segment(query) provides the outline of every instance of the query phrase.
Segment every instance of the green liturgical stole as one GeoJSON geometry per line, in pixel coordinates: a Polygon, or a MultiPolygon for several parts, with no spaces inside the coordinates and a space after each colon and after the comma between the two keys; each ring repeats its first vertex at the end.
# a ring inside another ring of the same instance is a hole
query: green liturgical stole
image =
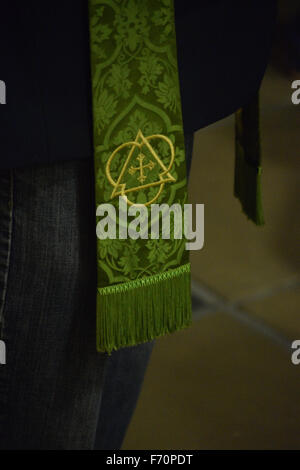
{"type": "MultiPolygon", "coordinates": [[[[182,228],[183,210],[187,201],[187,187],[183,129],[177,61],[174,10],[173,0],[89,0],[90,49],[92,88],[96,212],[97,220],[97,263],[98,275],[97,298],[97,350],[110,352],[121,347],[135,345],[191,325],[190,263],[182,228]],[[168,208],[173,208],[169,215],[169,232],[162,229],[168,208]],[[158,206],[162,210],[155,212],[158,206]]],[[[236,147],[234,194],[241,202],[244,213],[259,226],[264,224],[261,200],[261,158],[259,135],[258,92],[252,101],[236,112],[236,147]]]]}
{"type": "Polygon", "coordinates": [[[98,275],[97,298],[97,350],[110,352],[115,349],[148,341],[156,337],[187,327],[191,322],[190,266],[184,236],[176,236],[175,217],[170,217],[170,237],[162,234],[162,212],[152,212],[152,208],[158,205],[172,206],[183,215],[183,208],[187,200],[187,188],[184,141],[178,72],[173,0],[89,0],[89,14],[94,141],[95,187],[97,214],[97,257],[98,275]],[[147,230],[137,229],[138,219],[146,221],[147,230]],[[154,221],[159,231],[150,232],[154,221]],[[127,236],[134,228],[138,237],[127,236]]]}

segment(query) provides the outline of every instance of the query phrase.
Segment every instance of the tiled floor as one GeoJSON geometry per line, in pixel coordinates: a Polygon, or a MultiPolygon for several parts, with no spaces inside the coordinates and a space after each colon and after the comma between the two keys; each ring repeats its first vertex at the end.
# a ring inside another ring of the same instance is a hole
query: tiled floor
{"type": "Polygon", "coordinates": [[[300,366],[291,365],[291,340],[300,339],[300,259],[299,255],[300,223],[300,131],[300,107],[291,104],[291,82],[269,68],[262,86],[263,192],[266,225],[260,228],[249,222],[241,212],[239,202],[233,198],[233,168],[234,162],[233,135],[233,119],[230,117],[196,133],[190,184],[191,203],[205,203],[205,247],[191,255],[195,296],[204,302],[203,308],[195,306],[195,321],[191,328],[157,341],[146,376],[139,402],[124,443],[123,449],[181,449],[300,448],[300,366]]]}

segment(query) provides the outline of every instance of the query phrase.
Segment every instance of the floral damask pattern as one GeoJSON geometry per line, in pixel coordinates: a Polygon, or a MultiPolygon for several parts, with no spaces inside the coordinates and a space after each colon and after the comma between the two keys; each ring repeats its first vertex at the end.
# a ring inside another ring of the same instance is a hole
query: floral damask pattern
{"type": "MultiPolygon", "coordinates": [[[[93,3],[92,20],[90,25],[93,101],[96,190],[96,205],[109,201],[117,206],[118,198],[112,199],[112,187],[105,175],[105,167],[112,152],[121,144],[134,141],[140,129],[145,137],[157,134],[162,134],[168,137],[174,145],[175,159],[170,173],[176,182],[166,183],[156,203],[178,203],[182,205],[186,200],[185,158],[177,64],[173,0],[100,0],[93,3]]],[[[187,262],[187,254],[184,249],[185,240],[130,240],[98,240],[98,266],[100,273],[99,277],[101,286],[147,276],[176,267],[187,262]]],[[[152,143],[166,167],[170,158],[170,148],[164,140],[152,143]]],[[[125,151],[116,155],[110,167],[111,172],[117,180],[126,156],[125,151]]],[[[135,202],[144,203],[155,195],[158,186],[137,191],[135,202]]],[[[152,178],[157,177],[157,170],[152,172],[152,178]]]]}
{"type": "Polygon", "coordinates": [[[128,0],[126,3],[122,3],[119,11],[115,18],[114,25],[116,32],[115,38],[117,42],[122,42],[125,50],[127,47],[130,52],[134,52],[143,41],[143,38],[148,35],[149,30],[148,17],[148,12],[143,3],[143,2],[136,0],[128,0]]]}

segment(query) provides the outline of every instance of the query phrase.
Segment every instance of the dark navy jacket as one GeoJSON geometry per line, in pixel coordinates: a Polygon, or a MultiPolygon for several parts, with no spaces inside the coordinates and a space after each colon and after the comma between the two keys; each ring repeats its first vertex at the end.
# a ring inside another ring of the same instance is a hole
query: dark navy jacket
{"type": "MultiPolygon", "coordinates": [[[[92,157],[92,129],[87,0],[38,0],[17,1],[1,1],[0,16],[0,79],[6,82],[6,105],[0,105],[0,168],[82,158],[92,157]]],[[[175,0],[176,29],[183,116],[185,131],[191,132],[229,115],[248,101],[260,85],[267,64],[276,12],[276,0],[209,0],[203,1],[175,0]]]]}

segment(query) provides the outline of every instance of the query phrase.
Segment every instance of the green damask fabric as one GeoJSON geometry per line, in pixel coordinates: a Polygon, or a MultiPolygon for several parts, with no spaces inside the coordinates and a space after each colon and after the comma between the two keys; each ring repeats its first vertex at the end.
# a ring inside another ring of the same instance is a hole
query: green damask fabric
{"type": "MultiPolygon", "coordinates": [[[[179,204],[182,209],[187,200],[187,189],[184,142],[178,74],[173,0],[89,0],[89,16],[94,137],[95,185],[96,206],[105,203],[113,204],[118,213],[120,195],[129,207],[145,204],[150,215],[151,204],[179,204]]],[[[187,326],[191,323],[190,266],[184,238],[163,239],[160,231],[159,238],[137,238],[97,239],[98,288],[97,293],[97,350],[108,351],[143,342],[187,326]]],[[[117,217],[118,235],[121,223],[117,217]]]]}

